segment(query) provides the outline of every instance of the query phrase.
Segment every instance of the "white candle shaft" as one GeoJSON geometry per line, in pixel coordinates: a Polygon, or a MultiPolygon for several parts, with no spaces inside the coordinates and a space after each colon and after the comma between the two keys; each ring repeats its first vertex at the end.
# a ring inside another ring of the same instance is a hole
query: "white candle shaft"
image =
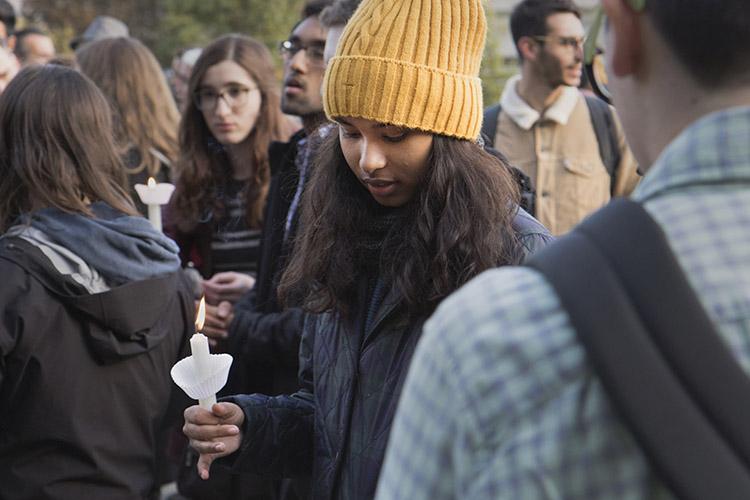
{"type": "Polygon", "coordinates": [[[201,399],[199,401],[199,406],[204,409],[208,411],[211,411],[213,405],[217,403],[216,396],[214,395],[207,398],[201,399]]]}
{"type": "Polygon", "coordinates": [[[204,380],[210,376],[211,372],[211,357],[208,344],[208,340],[206,336],[200,333],[195,333],[190,340],[191,351],[198,378],[200,380],[204,380]]]}
{"type": "Polygon", "coordinates": [[[151,223],[156,230],[160,232],[162,231],[161,206],[157,204],[148,204],[148,217],[151,223]]]}

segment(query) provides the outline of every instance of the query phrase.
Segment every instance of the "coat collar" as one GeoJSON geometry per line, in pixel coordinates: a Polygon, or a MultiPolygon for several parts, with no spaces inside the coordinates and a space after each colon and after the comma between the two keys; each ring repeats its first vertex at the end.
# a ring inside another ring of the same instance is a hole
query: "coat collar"
{"type": "Polygon", "coordinates": [[[576,88],[568,86],[564,87],[558,99],[548,108],[544,111],[543,115],[526,103],[519,95],[516,89],[518,83],[521,79],[521,75],[516,75],[508,80],[500,100],[502,111],[508,115],[522,130],[529,130],[542,118],[554,121],[561,125],[566,125],[574,109],[578,102],[580,93],[576,88]]]}

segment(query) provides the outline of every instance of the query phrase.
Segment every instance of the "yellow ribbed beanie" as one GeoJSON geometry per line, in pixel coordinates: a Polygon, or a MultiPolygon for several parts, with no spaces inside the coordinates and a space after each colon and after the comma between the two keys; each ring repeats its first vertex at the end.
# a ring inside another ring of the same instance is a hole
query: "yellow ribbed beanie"
{"type": "Polygon", "coordinates": [[[364,0],[347,25],[327,69],[323,89],[324,108],[328,117],[356,117],[466,139],[476,139],[479,135],[482,118],[482,97],[481,82],[478,76],[485,41],[486,25],[481,0],[364,0]]]}

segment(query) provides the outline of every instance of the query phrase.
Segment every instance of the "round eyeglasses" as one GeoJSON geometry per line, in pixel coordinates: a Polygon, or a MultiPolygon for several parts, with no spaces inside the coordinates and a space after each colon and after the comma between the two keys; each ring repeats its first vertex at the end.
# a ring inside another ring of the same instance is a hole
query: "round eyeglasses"
{"type": "Polygon", "coordinates": [[[202,88],[196,91],[194,95],[194,102],[197,108],[202,111],[209,111],[215,109],[220,99],[223,99],[227,106],[233,109],[239,108],[245,105],[248,99],[249,93],[258,89],[257,87],[253,88],[235,85],[226,88],[219,92],[214,89],[208,88],[202,88]]]}
{"type": "Polygon", "coordinates": [[[315,42],[308,44],[304,44],[295,38],[290,40],[286,40],[280,43],[279,50],[282,56],[287,61],[294,57],[299,51],[304,50],[308,63],[321,66],[324,64],[324,51],[325,43],[315,42]]]}

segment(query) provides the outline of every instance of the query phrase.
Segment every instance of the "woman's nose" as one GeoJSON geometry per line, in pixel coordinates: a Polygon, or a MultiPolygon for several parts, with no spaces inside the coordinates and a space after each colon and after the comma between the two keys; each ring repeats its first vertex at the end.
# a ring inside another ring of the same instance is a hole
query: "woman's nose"
{"type": "Polygon", "coordinates": [[[386,157],[382,150],[371,142],[363,141],[359,164],[361,171],[368,176],[372,176],[374,172],[382,168],[386,165],[386,157]]]}

